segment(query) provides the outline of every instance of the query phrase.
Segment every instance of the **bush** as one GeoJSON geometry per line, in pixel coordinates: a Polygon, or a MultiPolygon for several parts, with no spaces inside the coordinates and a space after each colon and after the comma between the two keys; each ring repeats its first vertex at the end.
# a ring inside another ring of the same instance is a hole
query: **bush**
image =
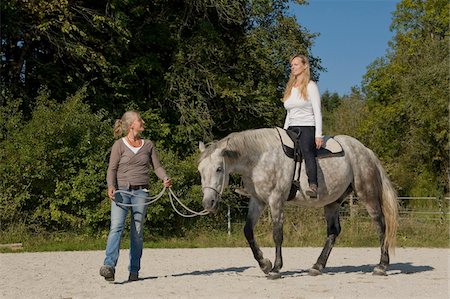
{"type": "MultiPolygon", "coordinates": [[[[86,232],[92,235],[105,234],[109,226],[110,216],[110,202],[106,195],[106,173],[108,165],[110,149],[114,141],[112,130],[113,120],[118,116],[108,116],[104,112],[92,113],[88,104],[83,102],[86,92],[82,89],[61,104],[53,101],[45,90],[41,92],[29,121],[22,119],[19,113],[12,115],[7,114],[8,109],[20,111],[17,107],[22,101],[9,99],[0,112],[3,117],[0,126],[1,137],[0,141],[0,229],[5,230],[19,224],[27,228],[30,233],[46,231],[69,231],[86,232]]],[[[163,142],[169,131],[167,125],[161,124],[161,120],[152,110],[142,112],[147,128],[143,137],[150,137],[156,145],[159,158],[173,181],[173,190],[183,203],[193,210],[199,211],[203,209],[201,202],[202,195],[199,176],[197,170],[197,153],[189,155],[183,160],[163,142]]],[[[196,225],[205,226],[216,223],[213,217],[184,218],[176,214],[173,210],[166,192],[162,199],[148,208],[146,229],[152,234],[159,236],[182,235],[196,225]]],[[[163,187],[156,175],[152,174],[150,179],[151,195],[157,194],[163,187]]],[[[181,212],[187,213],[184,209],[177,205],[181,212]]]]}
{"type": "Polygon", "coordinates": [[[0,185],[2,196],[0,196],[0,219],[1,229],[18,222],[31,226],[35,225],[40,227],[66,230],[99,223],[106,220],[108,205],[101,203],[105,196],[105,171],[107,166],[108,150],[112,142],[111,123],[103,113],[91,114],[88,104],[82,103],[86,93],[82,89],[62,104],[58,104],[50,99],[46,91],[41,92],[38,98],[30,120],[15,130],[10,130],[6,138],[0,143],[0,155],[2,162],[0,168],[0,185]]]}

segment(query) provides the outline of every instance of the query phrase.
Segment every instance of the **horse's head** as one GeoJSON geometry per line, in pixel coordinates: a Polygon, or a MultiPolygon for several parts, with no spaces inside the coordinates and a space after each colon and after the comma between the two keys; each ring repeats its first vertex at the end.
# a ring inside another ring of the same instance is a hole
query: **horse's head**
{"type": "Polygon", "coordinates": [[[198,167],[201,176],[201,180],[203,195],[203,199],[202,203],[204,208],[210,212],[216,211],[220,200],[220,196],[228,183],[230,169],[227,169],[225,162],[225,157],[231,153],[219,145],[215,144],[207,148],[205,146],[201,141],[199,147],[202,154],[198,167]]]}

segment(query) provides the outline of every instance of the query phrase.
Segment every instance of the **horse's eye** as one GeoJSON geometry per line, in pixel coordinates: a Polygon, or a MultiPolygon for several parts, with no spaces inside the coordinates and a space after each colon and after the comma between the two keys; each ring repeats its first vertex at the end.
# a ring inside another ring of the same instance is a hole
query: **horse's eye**
{"type": "Polygon", "coordinates": [[[218,167],[216,171],[218,172],[222,172],[223,170],[223,168],[222,167],[218,167]]]}

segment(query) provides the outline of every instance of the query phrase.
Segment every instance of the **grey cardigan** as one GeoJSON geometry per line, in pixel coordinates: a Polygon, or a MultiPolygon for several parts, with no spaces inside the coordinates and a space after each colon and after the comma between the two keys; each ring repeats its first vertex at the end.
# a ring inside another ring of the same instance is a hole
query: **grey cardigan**
{"type": "Polygon", "coordinates": [[[162,180],[167,177],[166,172],[159,162],[154,144],[149,140],[145,140],[143,145],[136,154],[127,147],[122,138],[113,143],[106,178],[108,187],[121,188],[127,188],[131,185],[147,185],[149,182],[149,176],[150,164],[151,162],[155,174],[162,180]]]}

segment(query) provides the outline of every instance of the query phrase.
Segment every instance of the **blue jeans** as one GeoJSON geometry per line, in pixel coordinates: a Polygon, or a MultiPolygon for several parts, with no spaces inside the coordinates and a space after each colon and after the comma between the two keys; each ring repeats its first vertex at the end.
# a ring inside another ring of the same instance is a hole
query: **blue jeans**
{"type": "MultiPolygon", "coordinates": [[[[143,247],[143,227],[146,215],[147,205],[143,205],[130,207],[124,207],[117,205],[113,200],[111,203],[111,224],[106,249],[106,256],[103,264],[115,268],[119,257],[120,243],[125,224],[125,222],[129,208],[131,211],[132,219],[130,227],[130,255],[129,272],[134,273],[138,273],[140,269],[140,263],[143,247]]],[[[132,192],[132,195],[117,193],[115,195],[116,201],[126,204],[140,204],[145,203],[146,199],[142,197],[137,197],[134,195],[145,196],[149,194],[141,189],[137,190],[126,190],[124,187],[119,189],[132,192]]]]}

